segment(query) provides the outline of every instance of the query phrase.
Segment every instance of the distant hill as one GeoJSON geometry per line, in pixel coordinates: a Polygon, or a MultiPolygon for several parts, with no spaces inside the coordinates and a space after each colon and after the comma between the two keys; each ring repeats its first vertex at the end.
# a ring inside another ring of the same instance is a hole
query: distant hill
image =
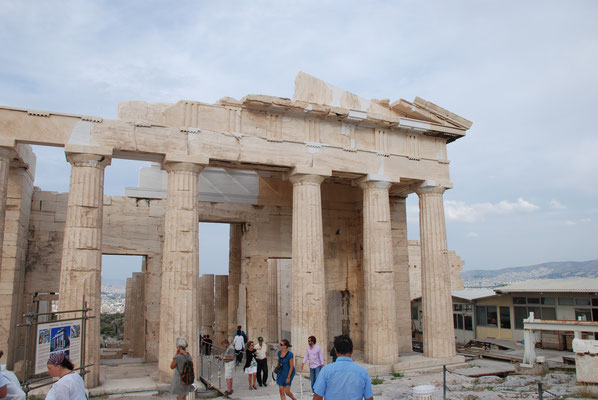
{"type": "Polygon", "coordinates": [[[461,274],[465,287],[495,287],[504,284],[527,280],[538,279],[555,279],[578,278],[598,278],[598,260],[589,260],[591,261],[575,262],[570,261],[564,262],[550,262],[529,266],[504,268],[496,270],[479,270],[463,271],[461,274]]]}

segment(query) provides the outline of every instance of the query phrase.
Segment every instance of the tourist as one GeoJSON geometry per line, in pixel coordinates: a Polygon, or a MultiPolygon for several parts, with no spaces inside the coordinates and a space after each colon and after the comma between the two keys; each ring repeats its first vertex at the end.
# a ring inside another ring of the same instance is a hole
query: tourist
{"type": "Polygon", "coordinates": [[[259,336],[258,339],[258,343],[255,347],[256,351],[257,369],[257,381],[260,387],[264,386],[265,388],[267,385],[268,374],[267,353],[267,345],[263,341],[263,337],[259,336]]]}
{"type": "Polygon", "coordinates": [[[239,365],[241,363],[243,356],[243,350],[245,345],[245,341],[246,341],[244,333],[241,329],[241,326],[238,326],[238,328],[233,339],[233,343],[236,353],[236,365],[239,365]]]}
{"type": "Polygon", "coordinates": [[[301,366],[301,370],[303,370],[305,362],[309,360],[310,375],[311,387],[313,394],[314,385],[317,379],[318,375],[325,363],[323,354],[322,350],[320,346],[316,344],[316,337],[311,335],[308,339],[308,346],[306,349],[305,355],[301,366]]]}
{"type": "Polygon", "coordinates": [[[293,400],[296,400],[290,389],[295,373],[293,353],[289,351],[290,344],[288,340],[284,339],[279,344],[281,348],[278,353],[278,363],[281,367],[280,371],[278,372],[276,382],[279,387],[279,392],[281,400],[285,400],[285,395],[289,397],[293,400]]]}
{"type": "Polygon", "coordinates": [[[181,381],[181,375],[183,372],[184,366],[186,361],[193,361],[190,355],[186,350],[188,345],[186,339],[182,337],[178,337],[176,340],[176,352],[169,367],[175,371],[172,378],[170,388],[170,393],[176,396],[178,400],[184,399],[189,392],[193,392],[194,388],[192,384],[186,385],[181,381]]]}
{"type": "Polygon", "coordinates": [[[330,353],[329,353],[332,358],[332,362],[335,362],[337,358],[337,355],[334,346],[334,341],[336,340],[337,336],[334,336],[333,343],[331,345],[330,349],[330,353]]]}
{"type": "Polygon", "coordinates": [[[67,358],[65,353],[56,353],[49,358],[47,363],[48,375],[59,378],[52,386],[45,398],[47,400],[86,400],[86,396],[84,382],[80,375],[73,371],[74,367],[73,363],[67,358]]]}
{"type": "Polygon", "coordinates": [[[256,357],[256,352],[253,341],[249,341],[247,345],[246,352],[246,360],[244,368],[244,372],[248,375],[249,390],[257,390],[256,381],[257,364],[256,357]]]}
{"type": "Polygon", "coordinates": [[[206,336],[204,340],[205,346],[205,355],[209,356],[210,355],[211,355],[212,346],[213,342],[209,334],[206,334],[206,336]]]}
{"type": "Polygon", "coordinates": [[[359,400],[364,399],[369,400],[373,399],[373,395],[370,378],[365,368],[354,363],[351,357],[353,349],[353,345],[352,341],[348,335],[341,335],[336,338],[334,342],[334,347],[338,356],[336,362],[326,365],[321,371],[314,387],[314,393],[313,400],[321,400],[324,398],[331,400],[339,399],[346,400],[359,400]]]}
{"type": "MultiPolygon", "coordinates": [[[[0,373],[0,399],[13,400],[26,400],[26,395],[21,388],[20,383],[18,379],[15,374],[11,371],[5,370],[3,364],[0,373]]],[[[4,352],[0,350],[0,359],[4,352]]]]}
{"type": "Polygon", "coordinates": [[[228,339],[224,339],[221,344],[225,349],[223,355],[219,358],[224,361],[225,379],[226,379],[227,389],[224,394],[228,396],[233,393],[233,375],[235,363],[234,364],[235,354],[235,350],[233,346],[228,339]]]}

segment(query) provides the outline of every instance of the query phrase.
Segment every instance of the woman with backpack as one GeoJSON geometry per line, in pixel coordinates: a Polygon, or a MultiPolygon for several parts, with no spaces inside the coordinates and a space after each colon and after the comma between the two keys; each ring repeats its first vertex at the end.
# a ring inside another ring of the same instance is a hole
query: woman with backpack
{"type": "Polygon", "coordinates": [[[170,393],[176,396],[178,400],[184,400],[188,392],[193,392],[194,390],[192,378],[190,384],[183,383],[185,380],[190,378],[188,372],[189,368],[193,369],[192,359],[190,355],[186,350],[188,344],[184,337],[178,337],[176,341],[177,350],[170,365],[174,372],[170,387],[170,393]]]}

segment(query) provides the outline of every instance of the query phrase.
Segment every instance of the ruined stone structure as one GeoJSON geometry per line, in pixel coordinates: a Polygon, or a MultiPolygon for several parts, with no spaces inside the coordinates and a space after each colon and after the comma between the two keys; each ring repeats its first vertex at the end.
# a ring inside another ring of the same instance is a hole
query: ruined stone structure
{"type": "MultiPolygon", "coordinates": [[[[169,367],[177,335],[187,337],[192,355],[197,358],[199,331],[209,329],[219,338],[241,324],[252,339],[262,335],[268,342],[290,337],[296,353],[301,355],[311,334],[323,343],[340,333],[349,333],[365,362],[372,364],[399,364],[411,347],[409,260],[405,204],[407,195],[417,195],[420,200],[421,293],[423,302],[424,355],[444,364],[461,360],[455,354],[451,304],[451,284],[442,195],[451,185],[446,145],[463,136],[472,123],[418,97],[413,102],[364,99],[302,73],[296,78],[294,100],[252,94],[238,101],[227,97],[212,105],[188,100],[174,104],[133,102],[120,104],[118,120],[0,107],[0,215],[6,212],[0,284],[1,347],[7,349],[9,366],[24,358],[24,339],[14,327],[35,292],[58,292],[60,310],[80,306],[83,294],[92,308],[99,311],[101,254],[133,254],[143,256],[143,310],[135,312],[145,320],[143,331],[129,334],[144,337],[142,353],[147,361],[157,361],[164,380],[172,373],[169,367]],[[198,222],[231,223],[229,278],[198,276],[198,222]],[[35,159],[27,144],[62,146],[72,168],[69,195],[33,190],[35,159]],[[160,163],[142,170],[140,188],[131,188],[125,197],[103,197],[103,175],[112,158],[126,158],[160,163]]],[[[99,365],[99,324],[91,323],[87,332],[87,362],[99,365]]],[[[89,387],[99,384],[99,368],[85,377],[89,387]]]]}

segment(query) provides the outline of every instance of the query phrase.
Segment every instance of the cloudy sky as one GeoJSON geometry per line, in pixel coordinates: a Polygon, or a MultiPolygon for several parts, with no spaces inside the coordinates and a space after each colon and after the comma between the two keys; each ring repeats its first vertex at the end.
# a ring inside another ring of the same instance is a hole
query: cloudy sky
{"type": "MultiPolygon", "coordinates": [[[[589,1],[348,1],[102,1],[0,1],[0,105],[116,118],[118,102],[132,100],[175,102],[183,98],[213,103],[225,95],[239,99],[248,93],[292,97],[296,72],[303,71],[365,97],[413,100],[418,95],[474,122],[466,137],[449,145],[453,189],[444,194],[449,246],[466,261],[465,269],[485,269],[535,264],[549,261],[598,259],[598,135],[594,120],[598,112],[598,1],[589,1]]],[[[36,185],[46,190],[67,191],[70,168],[61,149],[36,148],[38,167],[36,185]]],[[[227,226],[201,228],[201,272],[227,271],[227,226]]],[[[125,186],[136,186],[138,163],[116,159],[106,171],[106,194],[123,195],[125,186]]],[[[418,239],[416,194],[408,198],[409,239],[418,239]]],[[[106,261],[105,272],[118,261],[106,261]]]]}

